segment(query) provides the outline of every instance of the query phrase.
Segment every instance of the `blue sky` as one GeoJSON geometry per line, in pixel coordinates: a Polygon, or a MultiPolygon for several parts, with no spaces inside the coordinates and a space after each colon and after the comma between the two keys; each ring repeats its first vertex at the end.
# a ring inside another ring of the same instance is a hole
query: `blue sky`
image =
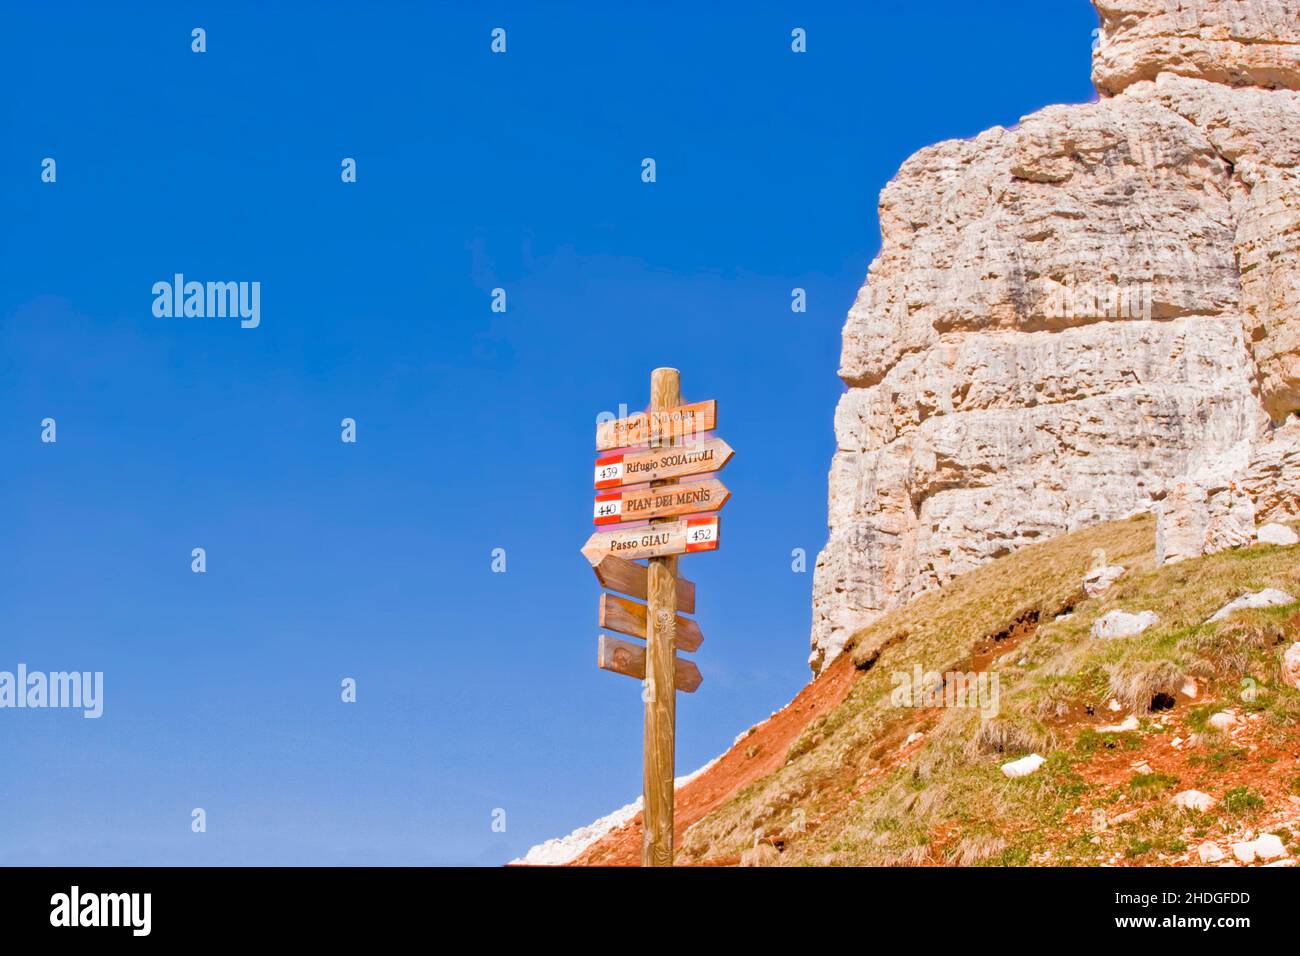
{"type": "Polygon", "coordinates": [[[651,368],[678,366],[687,400],[718,399],[721,435],[735,447],[719,552],[682,559],[682,571],[698,583],[703,688],[678,700],[678,773],[704,764],[805,684],[813,559],[824,541],[840,326],[878,246],[877,193],[916,148],[1016,120],[1047,103],[1088,101],[1092,8],[1083,0],[846,4],[313,4],[309,14],[282,4],[29,4],[7,11],[0,41],[5,149],[0,152],[0,536],[0,669],[104,671],[105,713],[0,709],[0,864],[497,864],[631,800],[640,792],[641,707],[637,682],[595,668],[597,583],[578,550],[590,532],[595,415],[646,403],[651,368]],[[261,321],[153,317],[151,286],[180,272],[190,279],[261,282],[261,321]],[[489,52],[492,28],[507,29],[507,53],[489,52]],[[792,28],[807,29],[808,53],[790,52],[792,28]],[[807,289],[807,313],[790,312],[791,288],[807,289]],[[356,158],[357,183],[340,182],[341,158],[356,158]],[[358,702],[340,702],[342,678],[357,679],[358,702]],[[508,572],[491,573],[491,549],[506,548],[508,572]],[[190,572],[193,547],[207,549],[207,573],[190,572]],[[342,418],[357,420],[357,443],[340,441],[342,418]],[[207,30],[207,52],[191,53],[192,28],[207,30]],[[207,833],[190,833],[194,807],[207,811],[207,833]],[[40,442],[45,417],[57,420],[57,444],[40,442]],[[657,183],[641,182],[642,158],[656,159],[657,183]],[[795,547],[808,551],[808,573],[791,572],[795,547]],[[494,287],[507,289],[507,312],[490,311],[494,287]],[[56,159],[57,182],[41,182],[43,158],[56,159]],[[506,833],[491,830],[493,809],[506,810],[506,833]]]}

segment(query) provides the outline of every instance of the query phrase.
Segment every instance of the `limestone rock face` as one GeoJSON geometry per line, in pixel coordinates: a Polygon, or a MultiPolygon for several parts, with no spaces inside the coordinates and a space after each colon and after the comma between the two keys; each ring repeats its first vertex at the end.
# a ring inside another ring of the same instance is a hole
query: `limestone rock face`
{"type": "Polygon", "coordinates": [[[1300,92],[1300,0],[1095,0],[1104,26],[1093,72],[1102,100],[1086,105],[1048,107],[1007,128],[926,148],[905,162],[880,199],[881,247],[844,326],[840,374],[848,386],[835,415],[837,445],[829,480],[829,539],[815,567],[811,666],[819,671],[875,616],[1023,544],[1143,510],[1156,510],[1169,560],[1250,542],[1258,523],[1300,515],[1300,421],[1285,424],[1300,408],[1300,92]]]}
{"type": "Polygon", "coordinates": [[[1242,477],[1242,485],[1256,503],[1257,515],[1260,522],[1283,521],[1300,517],[1300,419],[1270,433],[1267,439],[1253,449],[1252,457],[1242,477]]]}
{"type": "Polygon", "coordinates": [[[1102,94],[1117,94],[1133,83],[1165,72],[1200,78],[1224,84],[1295,88],[1300,85],[1300,3],[1295,0],[1094,0],[1102,21],[1101,43],[1094,54],[1093,81],[1102,94]]]}

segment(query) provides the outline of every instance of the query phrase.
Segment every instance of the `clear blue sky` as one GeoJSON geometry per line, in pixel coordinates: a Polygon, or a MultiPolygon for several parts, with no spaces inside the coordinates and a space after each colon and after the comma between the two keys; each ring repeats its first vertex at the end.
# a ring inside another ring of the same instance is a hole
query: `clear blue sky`
{"type": "Polygon", "coordinates": [[[0,151],[0,669],[105,671],[105,715],[0,709],[0,864],[497,864],[635,798],[641,785],[639,685],[595,668],[597,584],[578,549],[590,532],[592,439],[598,412],[645,405],[651,368],[679,366],[687,399],[717,398],[721,433],[735,448],[720,551],[681,561],[699,587],[701,691],[679,699],[678,773],[704,764],[805,684],[813,558],[823,544],[840,326],[878,246],[877,195],[904,158],[923,145],[1015,121],[1047,103],[1088,101],[1092,8],[1085,0],[685,5],[330,3],[291,13],[287,4],[26,4],[6,10],[0,36],[4,149],[0,151]],[[245,331],[230,319],[154,318],[152,284],[180,272],[192,279],[260,281],[261,327],[245,331]],[[508,53],[491,55],[489,32],[505,27],[508,53]],[[358,680],[358,703],[339,702],[343,677],[358,680]],[[807,29],[808,53],[790,52],[791,28],[807,29]],[[808,312],[790,312],[791,288],[807,288],[808,312]],[[191,573],[191,548],[207,549],[208,573],[191,573]],[[340,182],[341,158],[357,159],[358,182],[340,182]],[[208,833],[189,832],[193,807],[207,810],[208,833]],[[358,421],[356,445],[339,441],[344,416],[358,421]],[[40,443],[43,418],[57,419],[57,444],[40,443]],[[790,571],[794,547],[808,551],[809,573],[790,571]],[[508,573],[490,572],[494,547],[507,549],[508,573]],[[207,53],[190,52],[194,26],[207,29],[207,53]],[[57,183],[41,183],[42,158],[57,160],[57,183]],[[645,156],[656,158],[658,182],[640,182],[645,156]],[[508,312],[489,310],[496,286],[507,289],[508,312]],[[490,829],[496,807],[507,810],[506,833],[490,829]]]}

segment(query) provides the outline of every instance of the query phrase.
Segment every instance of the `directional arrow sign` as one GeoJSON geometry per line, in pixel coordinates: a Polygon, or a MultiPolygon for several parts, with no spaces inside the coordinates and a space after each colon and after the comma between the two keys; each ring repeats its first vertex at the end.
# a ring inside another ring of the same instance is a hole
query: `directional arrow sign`
{"type": "Polygon", "coordinates": [[[598,489],[611,488],[634,483],[681,477],[720,470],[734,454],[733,449],[722,439],[711,439],[691,444],[628,452],[598,458],[595,463],[594,485],[598,489]]]}
{"type": "Polygon", "coordinates": [[[594,507],[594,523],[599,525],[720,510],[731,494],[718,480],[710,479],[701,482],[667,485],[641,491],[616,491],[596,495],[594,507]]]}
{"type": "Polygon", "coordinates": [[[627,559],[659,557],[717,549],[719,541],[719,517],[680,520],[642,527],[594,533],[581,550],[593,566],[599,564],[606,555],[612,554],[627,559]]]}
{"type": "MultiPolygon", "coordinates": [[[[606,588],[646,600],[648,595],[648,569],[643,565],[610,554],[603,558],[593,569],[601,585],[606,588]]],[[[695,583],[678,576],[676,583],[676,610],[688,614],[695,613],[695,583]]]]}
{"type": "Polygon", "coordinates": [[[650,442],[656,443],[669,439],[677,439],[716,428],[716,400],[708,401],[645,412],[598,425],[596,435],[597,450],[606,450],[650,442]]]}
{"type": "MultiPolygon", "coordinates": [[[[643,639],[647,637],[647,605],[608,594],[602,592],[599,608],[599,626],[643,639]]],[[[676,615],[676,649],[687,652],[695,652],[703,642],[703,636],[698,624],[691,619],[676,615]]]]}
{"type": "MultiPolygon", "coordinates": [[[[641,680],[645,680],[645,648],[607,635],[600,635],[598,645],[598,667],[641,680]]],[[[674,683],[677,690],[690,693],[698,689],[703,678],[694,662],[677,657],[675,661],[674,683]]]]}

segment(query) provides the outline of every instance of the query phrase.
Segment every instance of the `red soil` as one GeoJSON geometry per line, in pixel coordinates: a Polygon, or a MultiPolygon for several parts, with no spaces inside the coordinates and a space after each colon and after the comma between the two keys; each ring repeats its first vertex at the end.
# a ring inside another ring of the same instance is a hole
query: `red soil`
{"type": "MultiPolygon", "coordinates": [[[[674,815],[674,842],[679,846],[687,829],[721,804],[739,789],[777,770],[785,761],[788,750],[810,722],[829,712],[844,700],[859,674],[845,653],[799,693],[789,704],[736,743],[707,771],[676,792],[674,815]]],[[[633,866],[641,864],[642,817],[639,813],[626,825],[613,831],[589,847],[570,866],[633,866]]]]}

